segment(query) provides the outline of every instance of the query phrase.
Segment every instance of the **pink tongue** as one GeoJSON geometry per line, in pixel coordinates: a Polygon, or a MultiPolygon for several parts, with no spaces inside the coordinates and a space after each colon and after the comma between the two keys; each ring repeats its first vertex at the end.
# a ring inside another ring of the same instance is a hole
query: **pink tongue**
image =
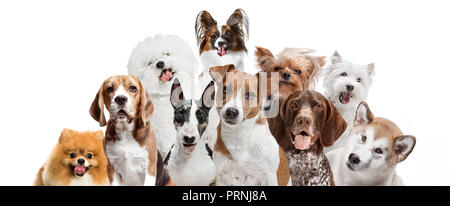
{"type": "Polygon", "coordinates": [[[297,149],[304,150],[309,149],[310,145],[311,138],[310,136],[296,135],[295,138],[295,146],[297,149]]]}
{"type": "Polygon", "coordinates": [[[189,146],[184,146],[184,150],[189,154],[191,154],[194,150],[196,146],[197,145],[193,145],[189,146]]]}
{"type": "Polygon", "coordinates": [[[160,78],[161,80],[165,82],[169,81],[172,76],[172,73],[168,70],[164,72],[160,78]]]}
{"type": "Polygon", "coordinates": [[[224,47],[219,47],[218,50],[218,55],[222,57],[222,56],[226,55],[227,52],[226,51],[224,47]]]}
{"type": "Polygon", "coordinates": [[[342,95],[342,100],[341,100],[343,104],[346,104],[350,102],[350,94],[346,93],[342,95]]]}
{"type": "Polygon", "coordinates": [[[85,167],[81,166],[76,166],[74,169],[74,173],[76,174],[80,174],[84,175],[85,173],[85,167]]]}

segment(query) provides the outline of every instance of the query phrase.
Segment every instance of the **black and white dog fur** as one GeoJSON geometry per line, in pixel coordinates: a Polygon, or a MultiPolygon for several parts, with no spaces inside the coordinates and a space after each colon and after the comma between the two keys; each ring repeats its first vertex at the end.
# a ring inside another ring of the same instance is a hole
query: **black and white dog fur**
{"type": "Polygon", "coordinates": [[[214,86],[214,82],[211,81],[205,89],[199,101],[194,101],[185,97],[179,80],[176,78],[173,83],[171,90],[171,94],[170,101],[174,109],[174,117],[173,122],[177,132],[176,142],[168,156],[168,170],[169,174],[176,185],[193,186],[208,186],[214,181],[215,175],[215,168],[212,159],[212,152],[202,136],[208,125],[209,112],[214,103],[214,97],[215,93],[214,86]]]}

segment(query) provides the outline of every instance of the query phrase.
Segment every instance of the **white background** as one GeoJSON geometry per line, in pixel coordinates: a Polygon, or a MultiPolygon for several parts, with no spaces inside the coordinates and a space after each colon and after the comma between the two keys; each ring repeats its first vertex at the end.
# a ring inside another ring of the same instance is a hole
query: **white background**
{"type": "MultiPolygon", "coordinates": [[[[179,35],[190,43],[197,53],[194,31],[195,18],[199,11],[208,10],[216,20],[223,23],[236,8],[244,8],[250,19],[250,33],[248,71],[254,71],[255,64],[253,55],[254,45],[264,46],[276,53],[285,47],[300,47],[316,49],[318,54],[329,56],[336,48],[344,58],[360,63],[376,62],[376,76],[367,101],[375,115],[390,118],[406,133],[417,136],[417,146],[408,159],[398,165],[397,171],[407,185],[450,185],[449,171],[450,163],[448,152],[450,145],[448,130],[449,123],[448,60],[450,44],[449,5],[444,1],[288,1],[274,0],[265,2],[261,1],[174,1],[23,1],[0,1],[0,86],[1,90],[0,145],[0,185],[31,185],[36,173],[48,156],[63,128],[82,130],[99,130],[99,125],[89,116],[88,109],[103,80],[112,75],[125,74],[128,58],[136,43],[147,36],[159,33],[179,35]]],[[[322,92],[320,83],[317,89],[322,92]]]]}

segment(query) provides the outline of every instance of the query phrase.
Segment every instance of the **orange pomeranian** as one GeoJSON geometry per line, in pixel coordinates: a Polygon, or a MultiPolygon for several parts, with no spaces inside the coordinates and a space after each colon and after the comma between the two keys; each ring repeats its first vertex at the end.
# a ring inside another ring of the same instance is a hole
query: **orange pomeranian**
{"type": "Polygon", "coordinates": [[[102,141],[104,136],[102,131],[90,132],[79,132],[65,128],[61,133],[58,143],[53,150],[50,156],[44,165],[40,169],[34,182],[33,185],[38,186],[60,185],[65,186],[86,185],[110,185],[107,173],[107,160],[103,149],[103,145],[102,141]]]}

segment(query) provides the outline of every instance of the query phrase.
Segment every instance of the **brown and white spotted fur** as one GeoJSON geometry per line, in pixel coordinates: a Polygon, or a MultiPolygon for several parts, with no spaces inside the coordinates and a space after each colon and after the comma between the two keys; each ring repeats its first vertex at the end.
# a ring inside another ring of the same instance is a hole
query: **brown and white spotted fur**
{"type": "Polygon", "coordinates": [[[286,185],[289,180],[289,173],[286,159],[281,149],[277,144],[269,129],[267,122],[262,113],[259,97],[258,75],[253,75],[235,70],[234,65],[227,65],[214,67],[210,69],[211,75],[217,85],[216,100],[217,110],[221,120],[217,130],[217,139],[213,156],[213,160],[216,167],[216,185],[286,185]]]}
{"type": "Polygon", "coordinates": [[[299,91],[295,92],[282,102],[280,116],[286,126],[285,128],[278,128],[277,132],[284,130],[284,133],[279,132],[274,135],[277,141],[285,152],[288,159],[292,182],[293,186],[327,186],[334,185],[333,176],[327,157],[323,154],[323,147],[331,145],[343,133],[346,128],[346,123],[332,103],[319,93],[314,91],[309,90],[307,91],[299,91]]]}
{"type": "Polygon", "coordinates": [[[139,79],[133,76],[113,76],[104,81],[99,90],[91,106],[90,111],[91,116],[103,126],[107,125],[104,141],[104,148],[108,161],[108,175],[112,185],[172,185],[170,179],[163,167],[162,159],[159,154],[156,147],[156,140],[150,124],[150,118],[153,111],[153,106],[149,96],[139,79]],[[110,120],[107,123],[103,112],[105,105],[109,113],[110,120]]]}
{"type": "Polygon", "coordinates": [[[396,175],[395,169],[397,164],[405,160],[414,148],[416,141],[416,137],[409,135],[404,135],[400,129],[394,123],[387,119],[374,116],[365,102],[361,102],[358,106],[356,112],[353,129],[348,143],[345,147],[326,154],[330,159],[334,157],[334,161],[330,161],[333,170],[335,174],[336,185],[353,186],[365,185],[372,186],[396,186],[403,185],[401,178],[396,175]]]}

